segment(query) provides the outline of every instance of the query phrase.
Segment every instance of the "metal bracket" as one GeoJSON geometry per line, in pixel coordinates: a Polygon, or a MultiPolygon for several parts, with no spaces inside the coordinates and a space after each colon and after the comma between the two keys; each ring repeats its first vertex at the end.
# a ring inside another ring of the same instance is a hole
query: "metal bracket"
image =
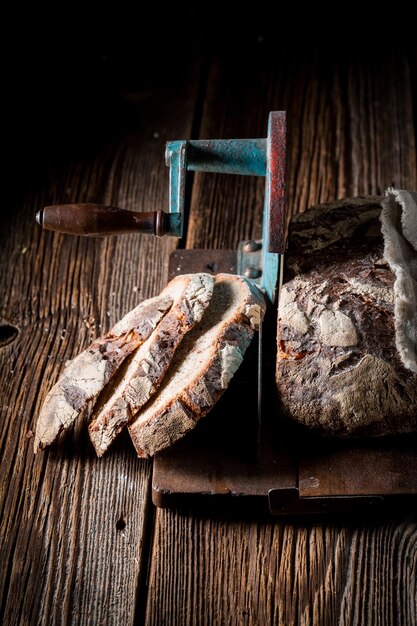
{"type": "Polygon", "coordinates": [[[239,257],[238,272],[254,281],[263,291],[271,303],[275,300],[279,270],[279,254],[284,254],[286,225],[285,214],[286,133],[286,112],[271,112],[269,116],[268,129],[268,137],[264,139],[198,140],[168,142],[166,148],[166,161],[170,169],[170,218],[176,217],[175,224],[170,221],[171,233],[178,223],[177,235],[182,237],[185,205],[185,180],[187,171],[197,171],[259,176],[266,177],[265,198],[263,213],[263,225],[262,242],[244,242],[239,248],[239,257]]]}
{"type": "Polygon", "coordinates": [[[181,140],[167,143],[166,148],[166,165],[170,168],[169,187],[169,213],[173,216],[177,216],[177,229],[176,236],[183,237],[183,230],[184,222],[183,218],[185,206],[185,190],[187,159],[187,141],[181,140]]]}
{"type": "Polygon", "coordinates": [[[268,126],[268,137],[264,139],[183,140],[168,142],[166,146],[166,162],[170,169],[169,188],[169,211],[132,212],[109,205],[85,204],[53,205],[39,211],[36,218],[43,228],[71,234],[97,236],[137,232],[161,236],[167,235],[181,238],[183,234],[186,193],[186,171],[215,172],[219,173],[261,176],[266,177],[261,260],[246,262],[244,256],[248,252],[257,252],[258,246],[254,250],[248,249],[253,244],[243,243],[241,273],[257,283],[271,303],[275,301],[279,271],[279,255],[284,253],[286,224],[285,213],[286,112],[270,112],[268,126]]]}
{"type": "Polygon", "coordinates": [[[246,277],[259,287],[261,287],[263,270],[262,263],[262,240],[250,240],[241,242],[238,247],[237,258],[237,273],[246,277]]]}

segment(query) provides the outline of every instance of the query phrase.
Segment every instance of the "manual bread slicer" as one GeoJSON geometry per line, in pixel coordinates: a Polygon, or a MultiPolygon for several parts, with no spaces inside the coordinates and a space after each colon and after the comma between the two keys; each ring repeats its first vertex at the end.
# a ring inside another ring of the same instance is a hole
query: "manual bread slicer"
{"type": "Polygon", "coordinates": [[[35,218],[44,228],[77,235],[105,235],[137,232],[182,238],[185,220],[187,171],[262,176],[266,177],[262,241],[242,241],[237,250],[176,250],[170,257],[169,278],[188,272],[235,273],[243,275],[260,287],[271,306],[258,336],[258,345],[253,345],[225,395],[211,412],[195,429],[171,448],[155,457],[153,475],[153,502],[158,506],[208,506],[210,510],[218,506],[263,510],[278,515],[350,510],[356,508],[379,508],[394,502],[416,503],[417,469],[402,473],[395,470],[397,465],[417,468],[417,454],[410,441],[401,448],[386,442],[329,442],[280,423],[274,393],[275,347],[276,335],[273,311],[286,241],[285,188],[286,154],[286,112],[270,112],[267,139],[201,140],[167,142],[166,160],[170,170],[169,211],[135,212],[105,205],[87,204],[58,205],[44,208],[35,218]]]}

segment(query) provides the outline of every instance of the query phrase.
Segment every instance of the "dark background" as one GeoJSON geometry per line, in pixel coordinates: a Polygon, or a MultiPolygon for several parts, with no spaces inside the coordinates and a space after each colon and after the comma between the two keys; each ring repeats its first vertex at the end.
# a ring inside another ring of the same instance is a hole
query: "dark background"
{"type": "Polygon", "coordinates": [[[170,98],[174,92],[180,101],[184,75],[191,59],[201,56],[201,89],[214,56],[235,67],[236,75],[246,74],[249,82],[263,64],[267,69],[282,55],[307,59],[319,54],[323,71],[332,82],[331,59],[374,58],[396,50],[401,54],[404,48],[413,49],[412,26],[404,13],[398,25],[390,24],[389,16],[380,13],[364,17],[355,5],[339,7],[338,13],[325,12],[316,6],[303,9],[283,3],[255,2],[247,11],[238,2],[156,3],[143,6],[128,4],[106,11],[87,4],[82,10],[70,5],[54,12],[41,8],[14,7],[4,24],[3,59],[4,111],[3,147],[6,158],[6,188],[14,199],[32,182],[54,175],[57,168],[73,159],[91,156],[127,128],[147,128],[146,107],[152,108],[152,96],[165,91],[170,98]],[[138,117],[134,93],[146,102],[138,117]]]}

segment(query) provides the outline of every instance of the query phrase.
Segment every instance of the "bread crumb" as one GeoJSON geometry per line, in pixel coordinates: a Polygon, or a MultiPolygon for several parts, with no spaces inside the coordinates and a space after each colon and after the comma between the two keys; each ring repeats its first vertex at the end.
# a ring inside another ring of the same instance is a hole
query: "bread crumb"
{"type": "Polygon", "coordinates": [[[85,325],[87,328],[88,329],[94,330],[96,325],[95,323],[95,319],[93,316],[89,316],[88,318],[84,320],[85,325]]]}

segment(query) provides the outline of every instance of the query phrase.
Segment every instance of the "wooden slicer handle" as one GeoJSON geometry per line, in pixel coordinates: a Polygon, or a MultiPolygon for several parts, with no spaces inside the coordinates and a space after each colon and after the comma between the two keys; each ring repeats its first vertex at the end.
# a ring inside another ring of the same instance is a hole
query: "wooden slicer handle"
{"type": "Polygon", "coordinates": [[[136,212],[107,205],[88,203],[84,204],[71,204],[47,206],[39,211],[36,215],[37,222],[45,229],[73,235],[92,236],[100,236],[133,233],[143,233],[155,235],[160,237],[166,234],[175,234],[171,232],[170,214],[161,211],[145,212],[136,212]]]}

